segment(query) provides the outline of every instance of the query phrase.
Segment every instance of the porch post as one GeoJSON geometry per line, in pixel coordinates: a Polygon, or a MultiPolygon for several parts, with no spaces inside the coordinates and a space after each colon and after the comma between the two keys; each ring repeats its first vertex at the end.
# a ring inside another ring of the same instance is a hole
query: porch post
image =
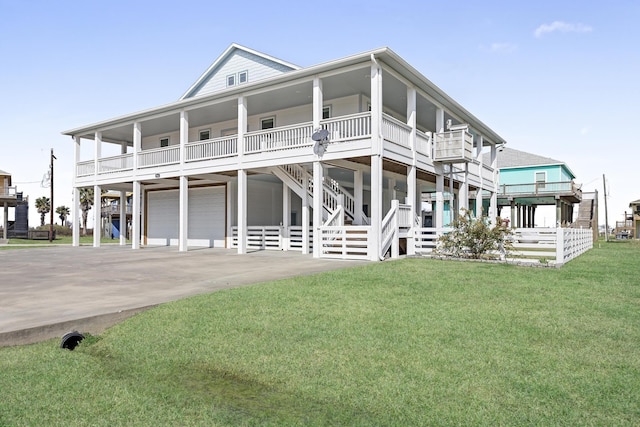
{"type": "Polygon", "coordinates": [[[515,201],[512,197],[510,200],[510,210],[511,208],[510,214],[510,218],[511,228],[516,228],[517,226],[516,208],[515,201]]]}
{"type": "Polygon", "coordinates": [[[237,145],[238,161],[240,165],[242,165],[245,146],[244,143],[244,135],[247,131],[247,106],[246,99],[243,95],[238,98],[238,126],[237,145]]]}
{"type": "Polygon", "coordinates": [[[434,167],[437,174],[436,179],[436,198],[435,221],[435,226],[438,230],[444,227],[444,168],[442,164],[435,164],[434,167]]]}
{"type": "Polygon", "coordinates": [[[460,184],[458,210],[461,211],[462,209],[469,210],[469,165],[466,161],[464,164],[463,180],[460,184]]]}
{"type": "Polygon", "coordinates": [[[535,227],[536,225],[535,221],[535,217],[536,205],[532,205],[531,208],[532,227],[535,227]]]}
{"type": "Polygon", "coordinates": [[[407,202],[411,207],[411,226],[409,230],[407,241],[407,255],[415,255],[415,241],[413,237],[416,228],[415,217],[418,214],[416,206],[418,205],[417,200],[417,190],[416,167],[414,164],[407,167],[407,202]]]}
{"type": "Polygon", "coordinates": [[[309,240],[310,232],[310,220],[308,198],[306,195],[300,199],[302,199],[302,254],[309,254],[309,248],[310,244],[309,240]]]}
{"type": "Polygon", "coordinates": [[[498,180],[498,174],[499,172],[497,166],[497,155],[498,151],[496,145],[492,143],[491,148],[491,166],[493,170],[493,182],[491,194],[490,205],[490,214],[489,218],[494,221],[497,216],[497,206],[498,180]]]}
{"type": "Polygon", "coordinates": [[[132,249],[140,249],[141,215],[141,184],[139,180],[133,180],[132,201],[132,229],[130,238],[132,243],[132,249]]]}
{"type": "Polygon", "coordinates": [[[127,220],[127,205],[126,190],[122,190],[120,193],[119,208],[120,212],[119,213],[120,217],[119,234],[119,245],[122,246],[126,245],[126,238],[128,221],[127,220]]]}
{"type": "Polygon", "coordinates": [[[362,170],[355,170],[353,179],[354,181],[354,215],[355,213],[354,224],[357,225],[362,225],[363,223],[362,219],[363,207],[363,174],[362,170]]]}
{"type": "Polygon", "coordinates": [[[79,213],[80,207],[80,192],[78,187],[76,187],[77,165],[80,160],[81,144],[81,138],[78,136],[74,136],[74,171],[72,180],[73,182],[73,196],[71,213],[72,227],[72,246],[77,247],[80,245],[80,219],[81,217],[79,213]]]}
{"type": "Polygon", "coordinates": [[[237,199],[238,206],[238,235],[237,254],[246,254],[247,250],[247,172],[243,169],[238,169],[238,201],[237,199]]]}
{"type": "Polygon", "coordinates": [[[8,202],[4,202],[3,221],[3,236],[2,238],[6,240],[8,235],[8,202]]]}
{"type": "Polygon", "coordinates": [[[561,227],[562,223],[562,202],[558,197],[556,200],[556,227],[561,227]]]}
{"type": "Polygon", "coordinates": [[[479,163],[479,180],[480,184],[477,190],[476,195],[476,211],[475,213],[477,218],[482,217],[483,203],[483,184],[484,186],[483,177],[483,136],[479,135],[477,140],[476,153],[476,159],[479,163]]]}
{"type": "Polygon", "coordinates": [[[100,239],[102,234],[101,213],[101,186],[95,184],[94,189],[94,196],[93,207],[94,213],[93,236],[93,247],[100,247],[100,239]]]}
{"type": "Polygon", "coordinates": [[[179,241],[178,248],[179,252],[184,252],[188,250],[188,192],[189,190],[188,177],[182,175],[179,179],[179,241]]]}
{"type": "Polygon", "coordinates": [[[370,174],[371,178],[370,188],[371,192],[371,196],[370,217],[371,217],[370,254],[371,260],[380,260],[381,244],[382,208],[383,164],[383,160],[382,156],[383,150],[382,121],[383,104],[382,93],[382,69],[372,54],[371,73],[371,133],[372,149],[370,162],[371,168],[370,174]]]}
{"type": "Polygon", "coordinates": [[[291,193],[289,188],[284,182],[282,185],[283,196],[282,199],[282,216],[283,218],[281,226],[281,250],[289,251],[289,232],[291,212],[291,193]]]}
{"type": "Polygon", "coordinates": [[[133,165],[134,175],[138,174],[137,173],[138,167],[138,157],[141,150],[142,131],[141,127],[141,123],[137,122],[133,124],[133,165]]]}
{"type": "Polygon", "coordinates": [[[234,195],[237,195],[236,185],[237,179],[232,179],[227,182],[226,189],[226,216],[227,220],[226,233],[225,248],[231,248],[233,245],[233,223],[232,219],[235,215],[235,202],[234,195]]]}
{"type": "Polygon", "coordinates": [[[96,177],[98,176],[99,172],[99,161],[101,156],[102,140],[102,133],[98,131],[99,132],[95,132],[94,149],[94,172],[96,177]]]}
{"type": "Polygon", "coordinates": [[[382,157],[378,155],[373,155],[371,158],[371,203],[370,211],[371,219],[371,246],[370,248],[372,252],[370,255],[372,260],[379,260],[380,255],[382,216],[382,190],[383,178],[382,157]]]}
{"type": "Polygon", "coordinates": [[[185,163],[186,157],[186,145],[188,141],[189,122],[188,113],[187,111],[181,111],[180,114],[180,161],[181,169],[183,168],[185,163]]]}
{"type": "Polygon", "coordinates": [[[323,200],[323,169],[320,160],[313,161],[313,228],[314,232],[313,237],[313,257],[318,259],[321,255],[321,232],[320,227],[322,226],[323,200]]]}

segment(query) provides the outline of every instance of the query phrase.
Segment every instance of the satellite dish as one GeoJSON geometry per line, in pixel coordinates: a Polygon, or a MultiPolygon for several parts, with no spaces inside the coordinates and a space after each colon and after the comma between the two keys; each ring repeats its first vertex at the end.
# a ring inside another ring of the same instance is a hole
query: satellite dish
{"type": "Polygon", "coordinates": [[[321,156],[325,152],[326,146],[329,141],[328,134],[329,136],[329,130],[322,128],[318,128],[320,129],[315,130],[311,137],[315,142],[313,149],[314,154],[321,156]]]}
{"type": "Polygon", "coordinates": [[[312,139],[315,141],[324,142],[328,141],[328,137],[329,133],[327,129],[322,128],[315,131],[312,135],[312,139]]]}

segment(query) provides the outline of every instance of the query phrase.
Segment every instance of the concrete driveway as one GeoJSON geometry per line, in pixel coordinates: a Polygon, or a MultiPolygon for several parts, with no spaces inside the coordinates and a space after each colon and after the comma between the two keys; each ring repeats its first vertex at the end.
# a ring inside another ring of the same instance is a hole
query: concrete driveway
{"type": "Polygon", "coordinates": [[[260,282],[366,264],[366,262],[317,259],[295,252],[259,251],[239,256],[234,249],[192,249],[187,252],[178,252],[175,247],[147,247],[134,251],[128,246],[105,245],[99,248],[88,246],[74,247],[64,246],[7,250],[0,250],[0,346],[24,344],[61,336],[73,330],[98,334],[108,327],[151,306],[193,295],[260,282]]]}

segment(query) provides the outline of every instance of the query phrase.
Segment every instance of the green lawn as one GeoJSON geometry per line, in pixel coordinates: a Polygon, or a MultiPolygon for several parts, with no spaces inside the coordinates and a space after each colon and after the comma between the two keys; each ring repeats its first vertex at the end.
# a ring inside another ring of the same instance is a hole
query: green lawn
{"type": "MultiPolygon", "coordinates": [[[[65,244],[72,245],[72,236],[60,236],[50,242],[47,240],[17,239],[9,239],[9,245],[0,246],[0,250],[4,249],[6,250],[18,248],[22,246],[48,246],[52,244],[56,245],[65,244]]],[[[93,236],[89,235],[87,236],[80,236],[80,245],[89,245],[93,243],[93,236]]],[[[103,238],[101,238],[101,244],[106,244],[110,243],[119,244],[119,239],[103,238]]],[[[127,242],[131,242],[128,239],[127,242]]]]}
{"type": "Polygon", "coordinates": [[[29,346],[0,349],[0,425],[190,426],[236,425],[324,425],[391,426],[443,425],[640,426],[640,246],[635,242],[596,243],[595,248],[560,269],[422,259],[404,259],[213,293],[159,306],[111,328],[100,337],[89,337],[74,351],[58,349],[59,339],[29,346]]]}

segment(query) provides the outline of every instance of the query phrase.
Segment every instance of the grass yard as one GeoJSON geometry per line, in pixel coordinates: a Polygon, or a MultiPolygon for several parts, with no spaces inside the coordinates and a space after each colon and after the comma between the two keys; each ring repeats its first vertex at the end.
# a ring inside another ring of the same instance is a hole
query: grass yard
{"type": "Polygon", "coordinates": [[[74,351],[58,349],[59,339],[29,346],[0,349],[0,425],[142,426],[333,425],[411,426],[486,425],[636,426],[640,424],[640,250],[637,242],[596,243],[595,248],[559,269],[518,267],[512,265],[420,259],[405,259],[202,295],[164,305],[131,318],[96,337],[89,337],[74,351]]]}

